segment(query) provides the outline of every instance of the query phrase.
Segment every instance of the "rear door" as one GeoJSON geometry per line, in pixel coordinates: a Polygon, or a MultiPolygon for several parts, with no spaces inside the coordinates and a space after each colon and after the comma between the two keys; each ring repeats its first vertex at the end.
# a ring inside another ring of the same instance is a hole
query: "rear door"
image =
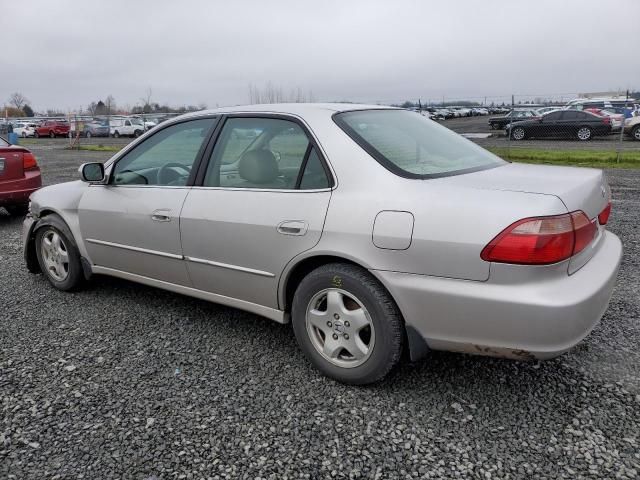
{"type": "Polygon", "coordinates": [[[290,117],[256,116],[231,116],[225,121],[201,178],[187,196],[180,218],[182,246],[190,277],[198,289],[278,309],[277,288],[281,272],[292,258],[317,244],[320,238],[331,194],[331,175],[316,143],[302,124],[290,117]]]}

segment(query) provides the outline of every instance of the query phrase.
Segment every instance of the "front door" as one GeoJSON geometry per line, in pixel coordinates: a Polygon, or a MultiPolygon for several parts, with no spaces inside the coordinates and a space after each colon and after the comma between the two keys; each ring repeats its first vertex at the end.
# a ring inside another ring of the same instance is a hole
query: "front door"
{"type": "Polygon", "coordinates": [[[287,263],[298,254],[313,247],[320,239],[331,194],[331,175],[317,147],[299,123],[282,118],[248,117],[230,117],[225,122],[210,159],[201,186],[194,186],[187,196],[181,215],[182,246],[189,273],[195,288],[277,309],[277,292],[280,275],[287,263]]]}
{"type": "Polygon", "coordinates": [[[79,207],[80,227],[92,264],[182,285],[190,285],[189,279],[182,255],[180,236],[180,210],[189,191],[188,183],[192,169],[204,144],[216,122],[216,118],[205,118],[173,124],[157,132],[120,158],[110,168],[108,184],[102,185],[91,185],[83,195],[79,207]]]}

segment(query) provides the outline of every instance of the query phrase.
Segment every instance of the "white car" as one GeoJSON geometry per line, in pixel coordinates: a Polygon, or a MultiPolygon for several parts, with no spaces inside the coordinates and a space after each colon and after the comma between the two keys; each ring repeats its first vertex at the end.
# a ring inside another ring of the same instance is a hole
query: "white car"
{"type": "Polygon", "coordinates": [[[15,133],[19,136],[23,138],[30,137],[35,137],[35,124],[31,123],[21,123],[14,126],[13,131],[15,133]]]}
{"type": "Polygon", "coordinates": [[[143,134],[145,130],[145,127],[139,118],[115,118],[110,120],[109,124],[110,126],[110,135],[116,138],[123,136],[137,137],[143,134]]]}

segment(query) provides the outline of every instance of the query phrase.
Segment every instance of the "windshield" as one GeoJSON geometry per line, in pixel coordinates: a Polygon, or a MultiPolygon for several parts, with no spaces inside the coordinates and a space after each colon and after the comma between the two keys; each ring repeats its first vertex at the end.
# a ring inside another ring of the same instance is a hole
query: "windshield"
{"type": "Polygon", "coordinates": [[[448,129],[421,115],[404,110],[381,110],[346,111],[334,115],[335,122],[359,145],[385,167],[398,175],[409,178],[430,178],[461,174],[495,167],[505,164],[505,161],[448,129]]]}

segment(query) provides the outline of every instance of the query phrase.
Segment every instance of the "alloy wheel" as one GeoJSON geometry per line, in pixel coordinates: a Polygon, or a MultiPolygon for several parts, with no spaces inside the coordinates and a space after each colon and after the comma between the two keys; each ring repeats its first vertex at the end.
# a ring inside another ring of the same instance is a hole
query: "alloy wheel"
{"type": "Polygon", "coordinates": [[[519,127],[513,130],[513,138],[516,140],[521,140],[523,139],[525,135],[525,131],[523,128],[519,127]]]}
{"type": "Polygon", "coordinates": [[[69,257],[68,250],[61,235],[54,230],[48,230],[43,234],[41,245],[41,255],[48,274],[57,281],[64,281],[69,274],[69,257]]]}
{"type": "Polygon", "coordinates": [[[587,127],[582,127],[578,130],[577,135],[580,141],[581,140],[588,140],[591,136],[591,130],[587,127]]]}
{"type": "Polygon", "coordinates": [[[363,364],[370,356],[375,343],[375,331],[371,317],[363,303],[352,294],[337,288],[329,288],[316,293],[311,299],[306,310],[306,329],[312,344],[318,353],[326,360],[332,364],[344,368],[352,368],[363,364]]]}

